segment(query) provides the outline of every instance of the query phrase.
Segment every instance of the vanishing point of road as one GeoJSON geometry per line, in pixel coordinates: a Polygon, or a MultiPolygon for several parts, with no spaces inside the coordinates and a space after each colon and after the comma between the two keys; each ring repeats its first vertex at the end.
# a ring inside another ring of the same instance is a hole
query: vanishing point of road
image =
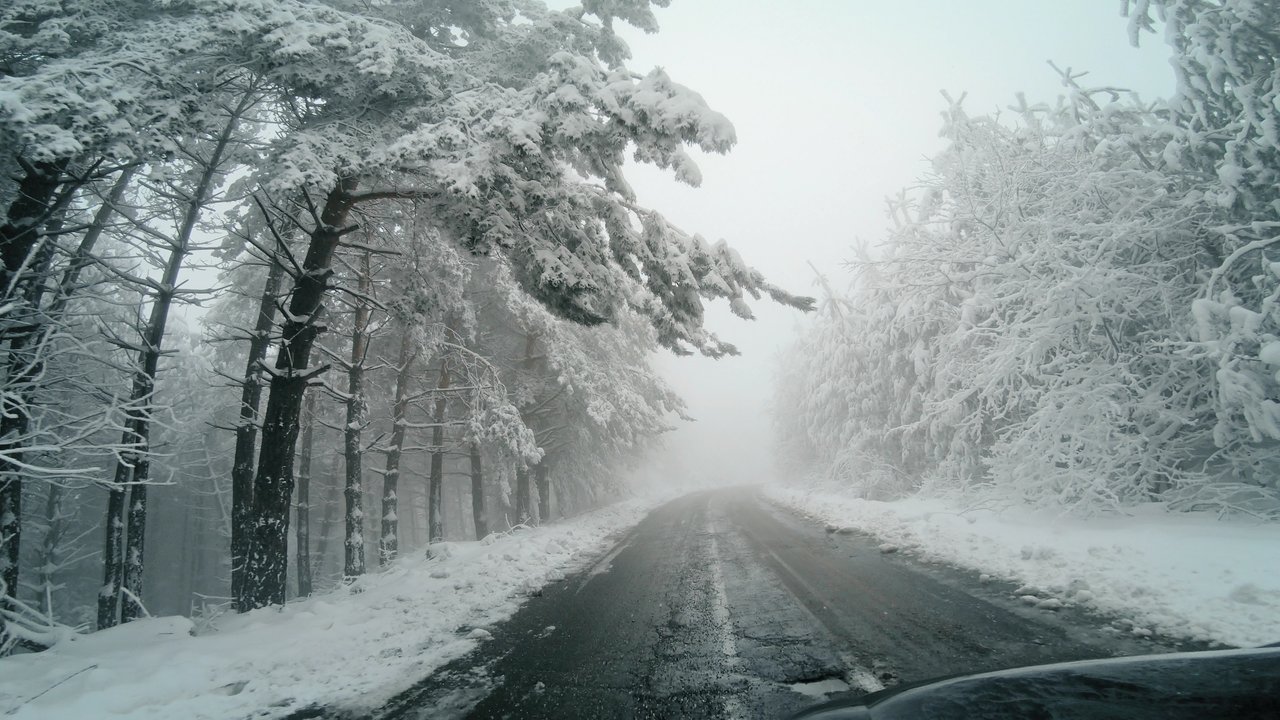
{"type": "Polygon", "coordinates": [[[974,575],[883,550],[867,536],[831,532],[767,501],[751,488],[731,488],[688,495],[656,509],[591,566],[535,595],[509,620],[490,629],[494,637],[393,700],[377,717],[409,720],[464,718],[780,718],[827,699],[860,694],[900,683],[1015,666],[1174,649],[1157,641],[1129,639],[1105,628],[1105,620],[1072,610],[1044,611],[1018,604],[1009,585],[979,582],[974,575]]]}

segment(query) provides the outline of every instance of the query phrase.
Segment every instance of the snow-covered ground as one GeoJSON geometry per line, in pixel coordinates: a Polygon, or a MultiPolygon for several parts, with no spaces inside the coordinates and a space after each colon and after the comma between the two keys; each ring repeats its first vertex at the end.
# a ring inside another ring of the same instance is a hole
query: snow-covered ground
{"type": "Polygon", "coordinates": [[[437,558],[407,557],[351,586],[286,606],[219,618],[213,631],[195,636],[191,621],[181,617],[155,618],[72,639],[42,653],[0,659],[0,714],[17,719],[202,718],[280,717],[312,703],[358,709],[377,707],[448,661],[469,651],[488,633],[482,628],[511,616],[531,591],[558,580],[608,547],[611,536],[636,524],[661,498],[627,501],[559,524],[522,531],[495,540],[437,545],[437,558]]]}
{"type": "Polygon", "coordinates": [[[1118,628],[1139,635],[1157,633],[1240,646],[1280,642],[1280,524],[1220,519],[1213,515],[1165,512],[1161,506],[1134,508],[1129,516],[1083,519],[1017,508],[1000,510],[966,509],[943,501],[912,498],[891,502],[868,501],[830,493],[771,487],[765,491],[771,499],[828,525],[829,529],[854,528],[878,537],[885,551],[900,549],[1020,584],[1015,593],[1025,602],[1049,609],[1072,603],[1120,618],[1118,628]]]}

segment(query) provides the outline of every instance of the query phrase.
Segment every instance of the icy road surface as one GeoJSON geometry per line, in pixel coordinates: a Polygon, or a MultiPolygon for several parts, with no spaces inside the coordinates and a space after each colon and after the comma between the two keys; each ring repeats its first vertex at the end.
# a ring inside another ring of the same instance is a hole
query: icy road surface
{"type": "Polygon", "coordinates": [[[834,533],[764,501],[753,489],[733,488],[688,495],[657,509],[590,568],[532,598],[510,621],[488,629],[494,635],[471,654],[451,663],[383,709],[384,718],[776,718],[841,693],[859,694],[898,683],[1013,666],[1174,649],[1157,640],[1124,639],[1103,631],[1103,621],[1071,611],[1038,610],[1020,605],[1007,586],[980,583],[971,575],[940,566],[925,565],[860,535],[834,533]]]}

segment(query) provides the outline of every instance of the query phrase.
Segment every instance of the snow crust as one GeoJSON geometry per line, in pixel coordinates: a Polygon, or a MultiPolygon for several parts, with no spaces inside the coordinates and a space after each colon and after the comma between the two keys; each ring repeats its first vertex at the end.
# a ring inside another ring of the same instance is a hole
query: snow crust
{"type": "Polygon", "coordinates": [[[288,605],[218,618],[212,630],[196,637],[192,621],[179,616],[147,619],[101,632],[74,637],[45,652],[0,659],[0,714],[17,719],[148,718],[267,718],[283,716],[313,703],[360,711],[376,707],[491,636],[485,627],[510,617],[530,594],[581,566],[607,548],[615,534],[636,524],[661,498],[630,500],[562,523],[475,542],[452,542],[433,545],[430,559],[418,554],[400,559],[384,571],[364,576],[352,585],[288,605]]]}
{"type": "Polygon", "coordinates": [[[979,579],[1000,578],[1021,585],[1012,594],[1027,604],[1050,611],[1073,604],[1120,618],[1113,626],[1138,636],[1157,633],[1242,647],[1280,642],[1280,524],[1218,518],[1213,514],[1169,512],[1157,504],[1132,508],[1128,516],[1081,518],[1016,507],[998,510],[966,508],[942,500],[914,498],[885,502],[858,499],[836,494],[772,487],[765,490],[772,500],[824,523],[832,531],[850,527],[873,535],[885,545],[983,573],[979,579]]]}

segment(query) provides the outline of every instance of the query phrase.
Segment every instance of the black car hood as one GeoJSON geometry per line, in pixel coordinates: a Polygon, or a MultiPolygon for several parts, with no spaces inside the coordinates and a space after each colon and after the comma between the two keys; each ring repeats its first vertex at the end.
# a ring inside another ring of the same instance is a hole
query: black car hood
{"type": "Polygon", "coordinates": [[[968,675],[874,693],[857,699],[824,704],[795,716],[807,720],[974,720],[982,719],[1089,720],[1101,719],[1132,720],[1201,720],[1215,718],[1280,720],[1280,647],[1270,646],[1253,649],[1165,654],[1053,664],[968,675]]]}

